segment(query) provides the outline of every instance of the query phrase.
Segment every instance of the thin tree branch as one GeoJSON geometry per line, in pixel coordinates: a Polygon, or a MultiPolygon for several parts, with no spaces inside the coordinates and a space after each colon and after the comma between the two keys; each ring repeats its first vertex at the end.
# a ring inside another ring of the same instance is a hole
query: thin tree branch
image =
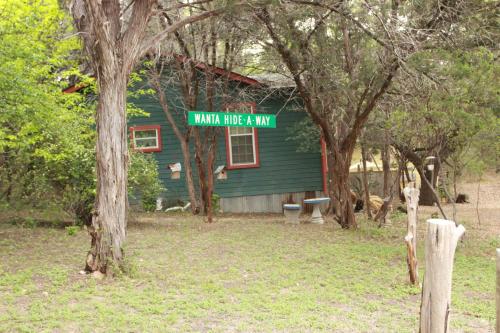
{"type": "MultiPolygon", "coordinates": [[[[146,41],[141,45],[141,50],[140,57],[147,53],[150,49],[154,47],[171,33],[187,25],[203,20],[207,18],[216,16],[220,15],[226,11],[229,7],[221,7],[213,10],[203,12],[197,15],[192,15],[174,23],[167,28],[157,34],[146,41]]],[[[233,9],[235,7],[240,7],[247,4],[245,1],[240,1],[231,5],[233,9]]]]}

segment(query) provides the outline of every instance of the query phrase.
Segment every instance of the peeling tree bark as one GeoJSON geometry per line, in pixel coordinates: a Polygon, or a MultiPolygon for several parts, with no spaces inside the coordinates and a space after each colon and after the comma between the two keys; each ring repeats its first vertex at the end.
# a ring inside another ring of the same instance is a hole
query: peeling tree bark
{"type": "Polygon", "coordinates": [[[127,78],[119,74],[100,81],[100,98],[98,103],[96,120],[97,128],[97,139],[96,150],[97,194],[92,222],[89,231],[91,238],[91,248],[86,259],[86,271],[99,271],[105,274],[111,261],[118,263],[123,259],[122,245],[126,237],[127,211],[128,202],[127,189],[128,154],[125,111],[126,95],[126,86],[127,78]]]}
{"type": "MultiPolygon", "coordinates": [[[[123,256],[122,248],[126,234],[128,200],[127,193],[128,149],[126,133],[126,93],[129,76],[134,67],[144,54],[172,32],[186,25],[220,13],[222,8],[181,19],[146,41],[146,31],[158,0],[138,0],[131,2],[129,20],[124,19],[122,9],[123,2],[118,0],[73,0],[70,5],[71,12],[87,53],[95,74],[99,91],[96,121],[97,137],[96,150],[97,190],[92,221],[89,231],[91,238],[91,247],[86,260],[86,270],[90,272],[99,271],[105,274],[112,265],[120,266],[123,256]]],[[[179,4],[180,8],[190,4],[179,4]]]]}
{"type": "Polygon", "coordinates": [[[353,206],[351,198],[351,191],[349,181],[349,171],[350,163],[340,160],[334,162],[333,181],[333,191],[335,198],[335,220],[339,223],[342,228],[347,229],[352,228],[354,229],[358,227],[355,219],[353,206]]]}
{"type": "Polygon", "coordinates": [[[419,191],[418,189],[406,187],[404,190],[404,195],[406,200],[407,208],[407,234],[405,237],[405,242],[407,246],[407,262],[410,280],[413,285],[418,285],[418,264],[416,251],[417,247],[417,214],[419,195],[419,191]]]}
{"type": "Polygon", "coordinates": [[[465,232],[465,228],[461,225],[457,227],[453,221],[438,219],[431,219],[427,221],[427,233],[425,245],[425,259],[426,267],[423,286],[420,316],[420,333],[444,333],[448,332],[449,326],[449,319],[451,300],[452,275],[454,255],[458,241],[465,232]]]}
{"type": "Polygon", "coordinates": [[[75,0],[72,5],[72,12],[76,26],[82,34],[84,44],[97,78],[99,96],[96,117],[97,138],[96,143],[96,159],[97,189],[93,215],[89,233],[91,237],[91,247],[86,260],[86,271],[107,273],[110,266],[115,265],[120,266],[123,256],[122,248],[126,235],[128,201],[127,190],[128,150],[126,126],[126,95],[128,78],[139,56],[141,43],[153,8],[154,0],[143,0],[134,4],[133,13],[127,28],[122,30],[122,22],[120,18],[121,6],[119,1],[108,0],[103,2],[75,0]]]}

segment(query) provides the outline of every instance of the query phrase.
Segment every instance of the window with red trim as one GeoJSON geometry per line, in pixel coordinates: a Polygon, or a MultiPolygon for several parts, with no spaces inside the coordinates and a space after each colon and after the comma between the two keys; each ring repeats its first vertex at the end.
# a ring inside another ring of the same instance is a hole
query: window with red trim
{"type": "Polygon", "coordinates": [[[144,152],[159,152],[162,150],[161,131],[161,125],[147,125],[145,126],[136,126],[130,128],[130,139],[132,148],[139,151],[144,152]]]}
{"type": "MultiPolygon", "coordinates": [[[[226,127],[226,145],[227,167],[229,169],[247,168],[260,167],[257,130],[256,128],[242,127],[226,127]]],[[[255,113],[256,105],[255,103],[236,103],[232,104],[228,104],[224,107],[226,112],[243,113],[255,113]]]]}

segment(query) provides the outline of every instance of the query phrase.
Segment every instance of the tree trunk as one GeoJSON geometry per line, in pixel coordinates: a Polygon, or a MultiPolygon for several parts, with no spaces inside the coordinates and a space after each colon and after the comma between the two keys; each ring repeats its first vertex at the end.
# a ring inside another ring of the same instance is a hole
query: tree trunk
{"type": "Polygon", "coordinates": [[[406,187],[404,190],[404,194],[407,206],[407,235],[405,236],[405,240],[407,247],[407,262],[410,279],[410,282],[414,285],[418,285],[418,264],[416,251],[417,249],[417,215],[419,195],[419,190],[414,188],[406,187]]]}
{"type": "Polygon", "coordinates": [[[195,139],[195,160],[198,172],[199,188],[201,200],[201,205],[203,212],[207,217],[206,223],[213,223],[212,199],[213,183],[213,165],[215,161],[215,154],[214,147],[210,144],[208,144],[209,140],[205,139],[203,143],[198,129],[194,129],[195,139]],[[206,163],[204,163],[204,158],[206,154],[206,163]],[[208,152],[207,153],[203,147],[207,148],[208,152]],[[211,163],[211,166],[207,165],[211,163]]]}
{"type": "Polygon", "coordinates": [[[364,209],[368,219],[372,219],[372,216],[370,208],[370,199],[369,187],[366,158],[366,148],[364,144],[362,144],[361,147],[362,160],[363,168],[363,179],[364,201],[364,205],[365,209],[364,209]]]}
{"type": "MultiPolygon", "coordinates": [[[[425,188],[430,191],[434,199],[434,201],[439,209],[444,219],[447,219],[446,214],[445,214],[440,202],[438,195],[435,191],[433,187],[425,175],[425,172],[419,167],[417,167],[417,170],[420,176],[422,181],[421,191],[422,193],[422,188],[423,184],[425,184],[425,188]]],[[[419,203],[419,205],[422,201],[420,198],[419,203]]]]}
{"type": "Polygon", "coordinates": [[[128,77],[136,64],[149,50],[156,46],[171,33],[184,26],[211,16],[218,15],[220,11],[206,11],[199,15],[192,15],[177,22],[146,40],[150,18],[156,11],[157,0],[136,0],[128,13],[129,20],[123,20],[123,13],[130,7],[117,0],[96,1],[74,0],[71,4],[71,12],[95,73],[99,89],[99,99],[96,119],[97,137],[96,152],[97,192],[92,225],[89,229],[92,238],[91,247],[86,259],[86,270],[106,273],[109,267],[115,263],[120,264],[123,256],[122,247],[125,237],[128,200],[127,191],[128,151],[126,129],[126,101],[128,77]]]}
{"type": "MultiPolygon", "coordinates": [[[[392,194],[389,193],[390,173],[390,151],[388,141],[387,129],[385,135],[385,140],[382,151],[382,156],[383,178],[383,198],[385,202],[387,200],[390,195],[392,198],[392,194]]],[[[379,226],[382,226],[386,224],[386,214],[382,214],[380,221],[379,226]]]]}
{"type": "MultiPolygon", "coordinates": [[[[434,196],[434,190],[436,182],[435,181],[436,177],[434,175],[439,172],[439,168],[436,162],[433,171],[425,169],[423,173],[429,183],[429,184],[423,180],[425,179],[421,179],[421,191],[420,200],[419,204],[425,206],[432,206],[436,200],[434,196]],[[428,186],[431,185],[432,187],[428,186]]],[[[422,177],[424,175],[419,175],[422,177]]]]}
{"type": "Polygon", "coordinates": [[[420,315],[420,333],[448,333],[451,299],[452,275],[454,255],[458,241],[465,231],[465,228],[461,225],[457,227],[453,221],[438,219],[431,219],[427,221],[427,233],[425,245],[425,259],[426,267],[422,295],[422,299],[420,315]]]}
{"type": "Polygon", "coordinates": [[[200,207],[196,195],[193,179],[191,160],[191,156],[189,144],[189,128],[185,134],[182,133],[177,125],[177,123],[172,115],[163,89],[161,83],[161,72],[156,72],[156,65],[149,71],[149,82],[156,92],[159,103],[166,117],[166,118],[178,140],[181,146],[181,150],[183,155],[183,159],[185,170],[185,178],[191,205],[191,210],[193,214],[198,214],[200,211],[200,207]]]}
{"type": "Polygon", "coordinates": [[[330,173],[333,180],[333,187],[335,214],[335,219],[343,229],[357,228],[352,201],[351,200],[351,192],[349,182],[349,177],[350,159],[346,158],[346,153],[339,156],[334,156],[332,159],[331,166],[328,171],[330,173]]]}
{"type": "Polygon", "coordinates": [[[382,156],[383,178],[383,196],[384,198],[388,196],[389,195],[390,171],[390,154],[389,145],[386,141],[382,150],[382,156]]]}
{"type": "Polygon", "coordinates": [[[123,256],[122,247],[126,236],[127,208],[128,204],[127,189],[128,154],[126,124],[126,95],[127,77],[121,73],[119,67],[105,72],[113,74],[100,77],[99,84],[99,100],[96,119],[97,135],[96,152],[97,192],[92,221],[92,226],[88,229],[91,236],[91,247],[86,260],[86,272],[99,271],[106,274],[109,267],[116,264],[120,265],[123,256]]]}
{"type": "Polygon", "coordinates": [[[214,176],[213,178],[214,170],[215,157],[216,147],[216,138],[213,138],[213,140],[210,144],[210,149],[207,155],[207,175],[206,198],[208,198],[206,213],[207,217],[207,223],[213,223],[213,215],[214,215],[212,198],[214,185],[214,176]]]}
{"type": "Polygon", "coordinates": [[[401,168],[398,168],[398,171],[393,183],[392,184],[389,190],[389,195],[383,199],[383,203],[376,215],[375,214],[374,220],[376,221],[380,220],[379,227],[383,227],[382,221],[385,221],[385,218],[387,214],[391,203],[392,203],[394,191],[394,186],[398,185],[399,187],[399,179],[401,175],[401,168]]]}
{"type": "Polygon", "coordinates": [[[199,188],[201,200],[201,205],[203,214],[206,214],[208,210],[208,203],[209,199],[207,196],[207,192],[206,188],[207,188],[206,176],[204,168],[203,162],[200,157],[200,159],[194,158],[197,162],[197,167],[199,182],[199,188]]]}
{"type": "Polygon", "coordinates": [[[182,138],[180,139],[182,154],[183,152],[183,157],[185,169],[185,178],[191,205],[191,210],[193,214],[199,214],[200,208],[198,201],[196,197],[196,193],[194,184],[193,177],[191,162],[191,156],[188,142],[182,138]]]}

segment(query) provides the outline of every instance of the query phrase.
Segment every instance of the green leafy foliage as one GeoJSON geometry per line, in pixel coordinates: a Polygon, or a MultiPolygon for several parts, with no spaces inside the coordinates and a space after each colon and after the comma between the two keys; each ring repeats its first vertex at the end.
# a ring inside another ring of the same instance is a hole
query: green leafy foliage
{"type": "Polygon", "coordinates": [[[217,214],[220,210],[220,195],[213,193],[212,196],[211,201],[212,199],[212,208],[214,213],[217,214]]]}
{"type": "Polygon", "coordinates": [[[146,211],[154,211],[156,207],[156,201],[157,199],[165,189],[159,178],[158,166],[157,162],[152,155],[144,154],[137,152],[131,152],[131,162],[129,170],[128,178],[129,195],[133,198],[141,200],[142,208],[146,211]]]}
{"type": "Polygon", "coordinates": [[[65,94],[61,91],[68,86],[68,77],[78,74],[83,81],[89,80],[78,73],[78,60],[76,56],[80,47],[76,38],[72,37],[72,24],[67,15],[61,10],[56,0],[48,1],[0,1],[0,100],[1,109],[0,120],[0,199],[9,202],[11,206],[25,205],[42,206],[62,197],[78,197],[87,202],[76,207],[73,199],[71,209],[78,213],[87,205],[90,194],[82,190],[82,183],[88,182],[86,172],[91,164],[94,146],[93,115],[93,105],[86,102],[83,94],[65,94]]]}
{"type": "Polygon", "coordinates": [[[318,127],[313,123],[310,117],[303,117],[305,118],[295,123],[294,125],[287,129],[288,133],[287,141],[293,141],[297,146],[297,151],[302,152],[318,152],[319,148],[318,142],[320,141],[320,131],[318,127]]]}
{"type": "MultiPolygon", "coordinates": [[[[95,165],[95,124],[94,120],[95,106],[95,85],[94,80],[79,73],[79,62],[80,45],[73,33],[71,19],[60,8],[57,0],[19,1],[0,1],[0,194],[0,200],[12,208],[31,206],[42,208],[58,203],[65,210],[75,217],[78,224],[90,224],[96,188],[95,165]],[[82,92],[67,94],[62,91],[70,85],[69,78],[76,78],[85,88],[82,92]]],[[[145,186],[140,196],[150,210],[156,199],[156,195],[161,191],[156,164],[152,159],[133,153],[131,168],[132,188],[138,193],[137,186],[145,186]]],[[[128,110],[131,115],[145,115],[143,111],[130,104],[128,110]]],[[[147,94],[148,90],[137,90],[133,94],[147,94]]],[[[139,76],[132,76],[131,82],[139,81],[139,76]]]]}
{"type": "MultiPolygon", "coordinates": [[[[499,109],[500,101],[499,86],[493,83],[500,74],[500,68],[495,60],[492,52],[484,48],[477,48],[466,52],[445,50],[437,50],[422,52],[411,58],[411,65],[439,81],[439,85],[425,83],[415,92],[411,101],[399,104],[392,113],[387,125],[391,132],[395,144],[406,147],[421,154],[439,156],[455,177],[461,176],[464,171],[479,174],[486,168],[494,166],[500,155],[499,137],[500,133],[499,109]]],[[[400,87],[404,89],[401,82],[400,87]]]]}

